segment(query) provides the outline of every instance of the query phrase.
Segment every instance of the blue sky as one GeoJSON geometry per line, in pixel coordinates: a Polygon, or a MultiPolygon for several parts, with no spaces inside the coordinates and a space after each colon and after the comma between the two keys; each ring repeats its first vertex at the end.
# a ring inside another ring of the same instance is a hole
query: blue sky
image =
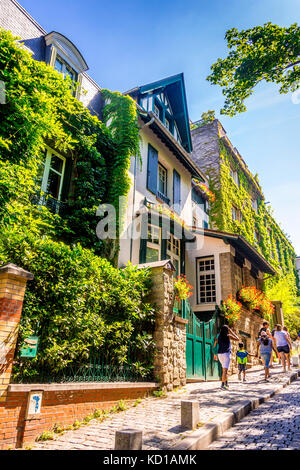
{"type": "Polygon", "coordinates": [[[267,201],[271,203],[276,219],[290,236],[299,256],[300,254],[300,216],[299,212],[300,190],[299,138],[300,116],[300,104],[293,104],[290,95],[279,95],[277,87],[269,84],[260,85],[246,103],[248,111],[231,118],[218,115],[224,101],[220,88],[209,84],[205,79],[210,72],[210,65],[220,57],[225,57],[227,49],[224,37],[226,30],[232,27],[246,29],[270,21],[281,26],[287,26],[296,22],[300,25],[300,0],[216,0],[209,2],[202,0],[151,0],[102,1],[98,0],[51,0],[51,4],[37,0],[19,0],[22,5],[48,32],[55,30],[64,34],[76,44],[83,54],[89,66],[89,73],[101,87],[123,91],[180,72],[184,72],[190,118],[194,121],[200,118],[203,111],[214,109],[226,130],[229,138],[242,155],[252,172],[258,174],[267,201]]]}

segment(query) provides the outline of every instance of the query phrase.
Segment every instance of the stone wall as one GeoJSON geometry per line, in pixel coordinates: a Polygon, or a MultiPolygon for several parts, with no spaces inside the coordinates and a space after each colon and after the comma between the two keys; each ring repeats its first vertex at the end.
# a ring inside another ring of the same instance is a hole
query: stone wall
{"type": "Polygon", "coordinates": [[[174,268],[169,259],[161,262],[144,264],[139,266],[151,266],[152,272],[152,286],[150,302],[155,305],[157,309],[155,325],[154,339],[156,343],[156,351],[154,363],[154,374],[155,380],[159,382],[162,388],[169,391],[178,386],[184,386],[186,383],[186,323],[188,322],[173,314],[174,293],[173,282],[173,276],[174,268]]]}
{"type": "MultiPolygon", "coordinates": [[[[243,307],[241,312],[240,319],[235,325],[234,330],[244,343],[249,353],[256,354],[256,342],[258,334],[264,320],[262,316],[243,307]]],[[[220,271],[222,300],[225,300],[228,295],[231,294],[235,295],[238,288],[234,274],[236,265],[234,261],[234,255],[230,252],[220,254],[220,271]]],[[[251,264],[246,260],[245,265],[243,268],[243,284],[246,286],[256,286],[256,281],[250,273],[251,264]]],[[[238,346],[238,342],[232,341],[232,359],[229,371],[230,375],[238,370],[237,369],[235,357],[238,346]]],[[[259,359],[250,356],[248,359],[249,368],[253,365],[259,364],[259,359]]],[[[259,279],[259,288],[262,288],[262,281],[259,279]]]]}
{"type": "Polygon", "coordinates": [[[194,129],[191,132],[192,139],[193,149],[191,156],[198,166],[207,176],[211,176],[211,171],[213,170],[217,176],[220,171],[220,160],[219,137],[219,128],[218,121],[216,120],[210,123],[194,129]]]}
{"type": "MultiPolygon", "coordinates": [[[[243,307],[241,311],[240,319],[235,325],[233,329],[240,338],[244,344],[247,350],[251,354],[256,354],[257,348],[257,343],[258,333],[261,327],[264,320],[262,316],[255,312],[252,312],[243,307]]],[[[230,367],[229,372],[231,374],[237,372],[238,369],[236,363],[236,354],[238,347],[238,342],[234,341],[231,341],[232,349],[232,358],[230,367]]],[[[254,357],[249,356],[248,359],[248,367],[260,364],[259,359],[254,357]]]]}

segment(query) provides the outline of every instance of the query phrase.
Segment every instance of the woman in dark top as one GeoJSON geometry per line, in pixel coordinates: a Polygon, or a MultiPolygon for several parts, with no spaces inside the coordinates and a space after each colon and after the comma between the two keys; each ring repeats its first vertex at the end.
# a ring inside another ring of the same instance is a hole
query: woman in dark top
{"type": "Polygon", "coordinates": [[[239,337],[227,326],[229,325],[222,325],[220,332],[215,341],[214,348],[218,343],[218,358],[222,366],[222,380],[221,389],[228,390],[228,381],[227,376],[231,358],[231,344],[230,339],[235,341],[239,341],[239,337]]]}

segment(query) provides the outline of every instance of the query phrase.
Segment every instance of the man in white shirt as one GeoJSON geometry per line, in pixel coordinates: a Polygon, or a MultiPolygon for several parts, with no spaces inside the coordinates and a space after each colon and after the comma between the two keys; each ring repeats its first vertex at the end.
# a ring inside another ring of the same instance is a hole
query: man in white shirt
{"type": "Polygon", "coordinates": [[[288,335],[287,332],[283,331],[281,325],[277,324],[275,327],[274,337],[277,350],[280,355],[282,364],[283,366],[283,371],[286,372],[286,360],[288,364],[288,368],[289,372],[291,370],[290,365],[290,355],[289,355],[291,348],[291,343],[288,335]]]}

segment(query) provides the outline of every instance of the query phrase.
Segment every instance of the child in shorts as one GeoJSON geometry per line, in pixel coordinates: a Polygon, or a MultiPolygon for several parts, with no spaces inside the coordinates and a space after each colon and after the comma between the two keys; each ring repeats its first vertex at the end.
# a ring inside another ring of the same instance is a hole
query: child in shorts
{"type": "Polygon", "coordinates": [[[246,380],[246,368],[247,364],[248,356],[253,356],[255,355],[251,354],[245,350],[244,345],[243,343],[239,343],[238,348],[238,350],[236,354],[236,358],[238,367],[238,380],[241,380],[241,375],[243,372],[243,382],[247,381],[246,380]]]}

